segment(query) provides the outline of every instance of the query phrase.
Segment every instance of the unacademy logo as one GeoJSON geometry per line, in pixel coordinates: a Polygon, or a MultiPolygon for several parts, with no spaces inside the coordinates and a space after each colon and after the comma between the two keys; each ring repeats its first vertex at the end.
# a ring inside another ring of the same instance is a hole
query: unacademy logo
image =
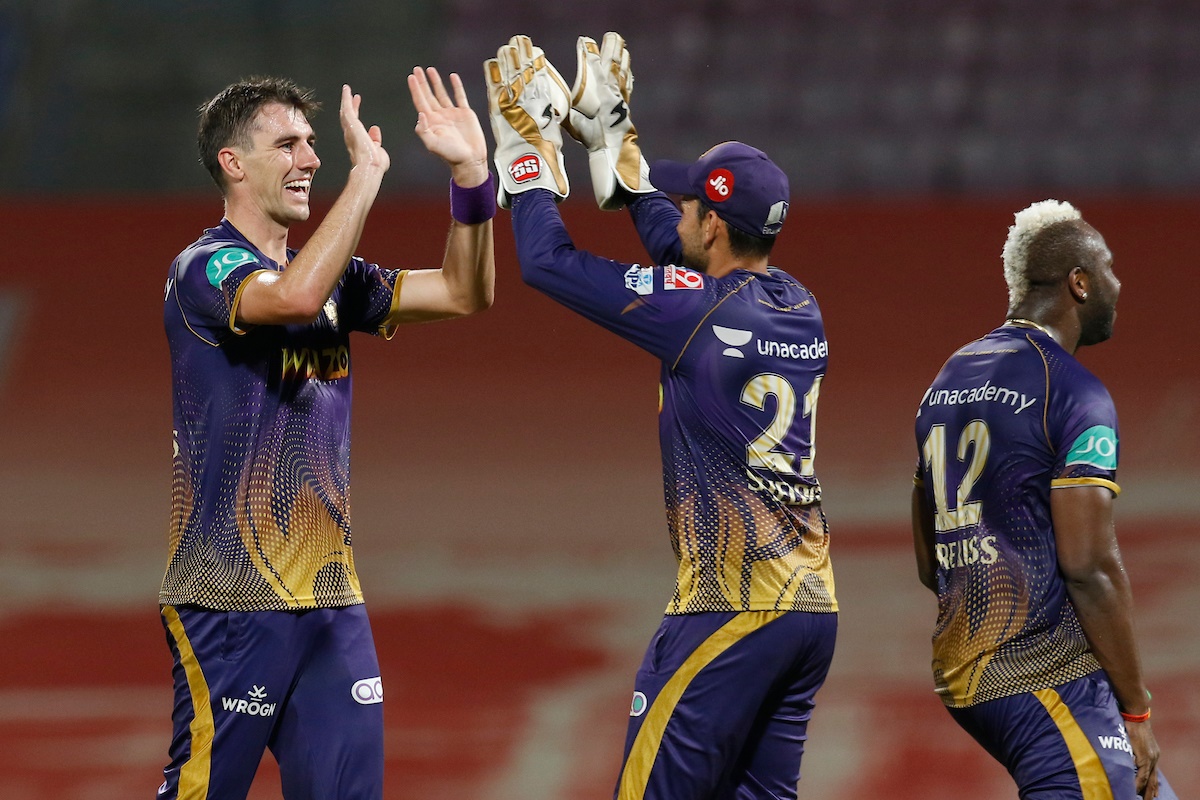
{"type": "Polygon", "coordinates": [[[357,703],[365,705],[383,703],[383,689],[380,676],[369,678],[363,679],[354,683],[351,689],[352,696],[357,703]]]}
{"type": "Polygon", "coordinates": [[[252,716],[271,717],[275,712],[277,703],[265,703],[267,693],[265,687],[254,685],[247,695],[247,699],[221,697],[222,707],[227,711],[252,716]]]}
{"type": "Polygon", "coordinates": [[[753,335],[752,331],[730,328],[712,324],[712,330],[719,340],[725,344],[730,346],[723,351],[723,355],[736,358],[745,358],[744,354],[736,348],[744,346],[749,342],[753,335]]]}
{"type": "Polygon", "coordinates": [[[635,691],[632,699],[630,711],[630,716],[634,717],[638,717],[644,714],[648,707],[648,701],[646,695],[640,691],[635,691]]]}
{"type": "Polygon", "coordinates": [[[758,339],[756,343],[756,348],[759,354],[771,357],[808,360],[828,357],[828,341],[814,337],[814,341],[802,344],[758,339]]]}

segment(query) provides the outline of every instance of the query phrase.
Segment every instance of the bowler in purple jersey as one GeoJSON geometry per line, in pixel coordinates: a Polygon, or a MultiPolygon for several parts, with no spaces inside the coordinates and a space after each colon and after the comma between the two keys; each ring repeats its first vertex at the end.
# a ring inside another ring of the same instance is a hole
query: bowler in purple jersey
{"type": "Polygon", "coordinates": [[[1010,771],[1022,797],[1043,800],[1123,800],[1176,797],[1157,768],[1159,749],[1150,725],[1150,707],[1133,630],[1130,591],[1111,520],[1119,452],[1116,410],[1105,386],[1074,357],[1077,348],[1102,342],[1111,337],[1120,284],[1112,273],[1112,256],[1101,235],[1069,204],[1047,200],[1017,213],[1003,252],[1010,304],[1005,325],[953,353],[924,395],[915,422],[918,462],[912,506],[915,549],[920,580],[939,596],[939,613],[932,643],[935,687],[954,719],[1010,771]]]}
{"type": "Polygon", "coordinates": [[[451,75],[452,97],[434,69],[417,68],[407,81],[418,116],[416,132],[428,150],[450,166],[452,223],[446,253],[440,269],[386,270],[352,255],[390,162],[378,127],[366,128],[359,119],[360,98],[343,86],[339,119],[352,167],[345,187],[305,246],[288,248],[288,229],[309,217],[309,192],[319,161],[308,117],[317,107],[310,94],[286,79],[257,78],[231,85],[202,107],[198,142],[202,161],[225,197],[225,218],[183,251],[170,267],[163,316],[172,359],[174,467],[168,565],[160,593],[162,617],[174,663],[174,732],[159,798],[245,798],[265,749],[270,748],[279,765],[285,799],[358,798],[374,800],[383,797],[382,680],[353,557],[349,495],[352,364],[349,333],[360,331],[391,337],[400,323],[464,316],[491,305],[494,277],[492,226],[495,204],[483,133],[457,75],[451,75]]]}
{"type": "Polygon", "coordinates": [[[785,174],[761,151],[736,141],[717,145],[692,164],[662,161],[645,166],[627,110],[631,78],[623,39],[609,32],[601,47],[584,36],[577,42],[580,68],[573,100],[555,70],[525,36],[514,37],[485,67],[503,203],[510,206],[522,276],[529,285],[661,359],[659,424],[667,529],[679,565],[664,617],[636,676],[617,798],[795,798],[813,700],[829,669],[837,633],[837,605],[815,457],[815,419],[829,352],[821,316],[813,294],[792,276],[769,265],[770,252],[787,213],[788,186],[785,174]],[[626,206],[655,266],[618,262],[576,249],[554,204],[566,184],[556,173],[555,122],[569,111],[574,134],[591,150],[593,189],[602,208],[626,206]],[[525,118],[549,121],[531,142],[525,118]],[[604,87],[600,103],[588,104],[586,93],[604,87]],[[657,188],[683,197],[678,207],[657,188]]]}

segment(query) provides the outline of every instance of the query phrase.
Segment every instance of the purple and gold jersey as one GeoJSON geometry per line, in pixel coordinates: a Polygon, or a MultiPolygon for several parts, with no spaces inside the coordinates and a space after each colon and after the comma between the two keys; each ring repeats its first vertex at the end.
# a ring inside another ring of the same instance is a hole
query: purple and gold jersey
{"type": "Polygon", "coordinates": [[[678,266],[680,244],[675,228],[680,212],[660,193],[633,200],[631,212],[645,246],[661,266],[629,265],[575,250],[548,192],[532,191],[514,197],[513,220],[523,277],[530,285],[661,359],[659,427],[668,528],[678,567],[675,591],[665,613],[796,610],[822,613],[837,611],[826,527],[820,507],[820,485],[814,470],[814,428],[818,395],[826,367],[828,347],[820,313],[811,293],[787,273],[773,269],[766,275],[740,270],[718,279],[678,266]]]}
{"type": "Polygon", "coordinates": [[[383,270],[354,257],[317,320],[309,324],[252,327],[242,331],[236,324],[236,308],[245,283],[256,271],[281,269],[247,240],[225,219],[177,256],[166,282],[164,320],[172,361],[174,448],[169,562],[160,595],[160,603],[242,611],[337,607],[363,602],[351,546],[349,479],[351,380],[349,333],[357,329],[389,336],[403,272],[383,270]]]}
{"type": "Polygon", "coordinates": [[[1088,645],[1059,571],[1049,492],[1082,485],[1100,485],[1117,494],[1118,429],[1114,404],[1102,383],[1040,327],[1012,321],[952,354],[926,393],[917,412],[915,430],[919,456],[916,480],[933,512],[939,613],[933,640],[933,666],[937,691],[949,707],[965,707],[1002,697],[1058,686],[1101,669],[1088,645]]]}

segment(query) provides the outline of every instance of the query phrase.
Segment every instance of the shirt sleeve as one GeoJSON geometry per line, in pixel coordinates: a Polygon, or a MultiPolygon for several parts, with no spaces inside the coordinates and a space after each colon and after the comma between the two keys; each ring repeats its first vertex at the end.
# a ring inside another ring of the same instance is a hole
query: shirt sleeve
{"type": "Polygon", "coordinates": [[[717,302],[718,289],[714,281],[700,273],[675,265],[647,266],[619,262],[576,249],[562,221],[551,193],[541,190],[531,190],[513,197],[512,220],[523,281],[533,288],[671,364],[683,350],[696,327],[717,302]]]}
{"type": "Polygon", "coordinates": [[[1058,420],[1055,442],[1055,461],[1050,487],[1057,488],[1084,485],[1103,485],[1118,494],[1120,490],[1115,480],[1119,457],[1119,440],[1116,409],[1107,391],[1090,373],[1087,380],[1079,380],[1059,403],[1054,415],[1058,420]]]}
{"type": "Polygon", "coordinates": [[[247,332],[236,325],[237,305],[247,281],[252,275],[267,268],[253,252],[242,247],[212,245],[197,248],[181,256],[176,263],[174,289],[183,319],[194,334],[211,344],[218,345],[231,335],[241,335],[247,332]]]}
{"type": "Polygon", "coordinates": [[[637,196],[628,206],[630,216],[634,223],[641,241],[655,264],[679,264],[682,253],[677,228],[681,215],[680,210],[661,191],[649,194],[637,196]]]}
{"type": "Polygon", "coordinates": [[[337,300],[338,318],[345,329],[378,334],[389,340],[398,326],[395,320],[400,293],[400,288],[408,270],[383,269],[358,257],[353,257],[340,283],[337,300]]]}

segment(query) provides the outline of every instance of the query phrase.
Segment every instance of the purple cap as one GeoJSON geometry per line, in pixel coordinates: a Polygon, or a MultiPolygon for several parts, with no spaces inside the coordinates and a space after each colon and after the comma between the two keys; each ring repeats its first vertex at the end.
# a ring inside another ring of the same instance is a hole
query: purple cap
{"type": "Polygon", "coordinates": [[[667,193],[697,197],[729,224],[744,232],[758,237],[773,236],[779,232],[787,215],[789,191],[787,176],[762,151],[740,142],[730,141],[715,146],[703,154],[695,163],[689,164],[662,160],[654,162],[650,169],[650,181],[658,189],[667,193]]]}

